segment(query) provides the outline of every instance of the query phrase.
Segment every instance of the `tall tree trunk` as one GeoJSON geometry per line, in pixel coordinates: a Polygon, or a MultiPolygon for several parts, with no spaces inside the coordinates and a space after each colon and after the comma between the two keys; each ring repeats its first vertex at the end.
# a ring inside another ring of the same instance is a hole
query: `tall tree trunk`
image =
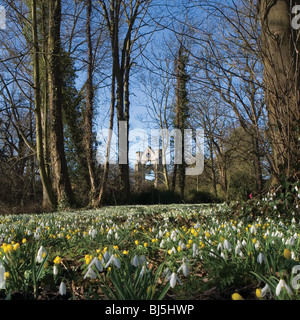
{"type": "Polygon", "coordinates": [[[115,102],[115,79],[114,66],[113,68],[112,76],[111,95],[111,105],[110,112],[109,129],[109,133],[106,148],[105,160],[103,176],[99,194],[98,201],[95,206],[102,206],[104,199],[107,183],[109,171],[109,164],[110,157],[111,143],[113,127],[114,118],[115,102]]]}
{"type": "Polygon", "coordinates": [[[91,31],[91,22],[92,2],[91,0],[87,0],[87,10],[86,31],[88,50],[88,66],[87,71],[86,94],[86,101],[85,120],[84,118],[85,126],[85,133],[84,142],[86,150],[86,158],[89,175],[90,191],[90,205],[93,206],[95,202],[96,198],[96,189],[94,161],[93,138],[93,120],[94,110],[93,106],[94,100],[93,75],[93,57],[91,31]]]}
{"type": "Polygon", "coordinates": [[[273,173],[274,179],[273,183],[276,184],[282,176],[295,180],[300,179],[299,156],[299,150],[300,142],[298,138],[299,134],[300,117],[299,102],[299,48],[299,32],[293,29],[291,25],[291,19],[292,5],[299,5],[300,1],[277,0],[259,0],[258,6],[261,23],[262,32],[262,46],[264,69],[264,77],[266,102],[269,118],[269,138],[272,144],[275,167],[273,173]]]}
{"type": "MultiPolygon", "coordinates": [[[[177,174],[178,172],[178,181],[181,199],[184,199],[185,183],[185,177],[186,166],[184,154],[185,154],[184,141],[184,130],[187,129],[188,107],[188,101],[187,94],[188,96],[186,85],[187,85],[188,77],[186,71],[187,60],[188,58],[185,51],[182,43],[180,43],[176,64],[176,75],[177,87],[176,94],[177,98],[176,113],[176,120],[175,127],[182,131],[182,163],[178,165],[177,174]]],[[[174,177],[176,180],[176,165],[174,168],[174,177]]]]}
{"type": "Polygon", "coordinates": [[[52,188],[52,184],[50,179],[47,173],[45,161],[45,156],[43,142],[44,141],[43,138],[42,114],[41,107],[41,97],[40,78],[39,49],[37,33],[37,21],[36,0],[32,0],[32,24],[33,46],[33,66],[34,88],[35,106],[36,128],[36,143],[37,157],[40,175],[43,188],[43,207],[49,207],[53,210],[56,206],[56,200],[52,188]]]}
{"type": "Polygon", "coordinates": [[[64,148],[64,134],[62,116],[62,94],[61,61],[61,43],[60,39],[61,17],[61,0],[52,0],[49,4],[49,39],[48,46],[49,54],[48,58],[49,68],[49,102],[50,124],[51,148],[51,156],[54,179],[54,183],[57,194],[58,205],[63,208],[71,206],[73,203],[73,194],[70,182],[64,148]]]}

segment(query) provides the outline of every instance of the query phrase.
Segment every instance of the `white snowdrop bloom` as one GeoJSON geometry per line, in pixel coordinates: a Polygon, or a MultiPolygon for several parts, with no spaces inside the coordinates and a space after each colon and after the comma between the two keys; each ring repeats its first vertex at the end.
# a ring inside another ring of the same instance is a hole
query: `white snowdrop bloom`
{"type": "Polygon", "coordinates": [[[114,255],[112,255],[106,264],[105,267],[106,268],[111,264],[113,263],[117,268],[120,268],[120,260],[114,255]]]}
{"type": "Polygon", "coordinates": [[[182,260],[183,263],[182,264],[177,271],[178,272],[180,272],[182,269],[182,271],[184,275],[184,276],[188,276],[190,273],[190,271],[186,262],[188,261],[186,260],[188,259],[184,258],[182,260]]]}
{"type": "Polygon", "coordinates": [[[263,264],[261,263],[266,262],[265,258],[263,254],[263,253],[260,252],[257,258],[257,262],[260,264],[263,264]]]}
{"type": "Polygon", "coordinates": [[[231,251],[231,246],[230,242],[226,239],[225,238],[223,246],[225,250],[231,251]]]}
{"type": "Polygon", "coordinates": [[[291,221],[292,224],[295,224],[296,222],[295,218],[293,217],[291,221]]]}
{"type": "Polygon", "coordinates": [[[66,284],[63,282],[61,282],[59,288],[59,294],[62,295],[66,295],[66,284]]]}
{"type": "Polygon", "coordinates": [[[174,271],[169,278],[168,281],[169,279],[171,288],[175,288],[177,281],[181,286],[182,284],[180,280],[174,271]]]}
{"type": "Polygon", "coordinates": [[[241,250],[243,246],[241,245],[243,244],[237,244],[235,248],[235,254],[238,255],[241,253],[241,250]]]}
{"type": "Polygon", "coordinates": [[[101,262],[98,257],[95,257],[90,264],[90,268],[92,265],[95,265],[98,271],[101,272],[103,271],[103,266],[101,262]]]}
{"type": "Polygon", "coordinates": [[[219,243],[217,247],[218,252],[219,251],[222,251],[223,250],[223,246],[222,243],[219,243]]]}
{"type": "Polygon", "coordinates": [[[165,243],[165,242],[164,238],[160,243],[160,248],[163,248],[165,243]]]}
{"type": "Polygon", "coordinates": [[[145,255],[141,255],[139,258],[141,264],[147,264],[147,261],[145,255]]]}
{"type": "Polygon", "coordinates": [[[221,252],[221,257],[226,261],[227,260],[225,255],[224,252],[221,252]]]}
{"type": "Polygon", "coordinates": [[[276,288],[276,295],[279,296],[283,288],[284,289],[285,289],[289,295],[293,295],[293,291],[291,289],[287,284],[285,280],[281,279],[278,284],[276,288]]]}
{"type": "Polygon", "coordinates": [[[200,226],[201,226],[199,222],[197,220],[197,222],[194,226],[194,228],[200,228],[200,226]]]}
{"type": "Polygon", "coordinates": [[[103,254],[103,258],[106,260],[104,261],[108,261],[110,259],[111,255],[108,251],[105,251],[104,256],[103,254]]]}
{"type": "Polygon", "coordinates": [[[291,258],[292,260],[296,260],[296,256],[294,252],[292,250],[291,254],[291,258]]]}
{"type": "Polygon", "coordinates": [[[294,246],[295,242],[295,240],[293,236],[289,239],[288,240],[288,244],[292,246],[294,246]]]}
{"type": "Polygon", "coordinates": [[[41,246],[38,251],[36,259],[36,262],[41,263],[44,259],[47,254],[47,253],[46,249],[42,246],[41,246]]]}
{"type": "Polygon", "coordinates": [[[244,246],[248,245],[247,244],[246,240],[244,239],[243,238],[242,245],[244,246]]]}
{"type": "Polygon", "coordinates": [[[254,232],[255,234],[257,230],[255,226],[253,224],[250,229],[250,231],[253,235],[254,232]]]}
{"type": "Polygon", "coordinates": [[[260,245],[258,241],[257,240],[257,244],[256,242],[254,246],[256,251],[258,251],[260,247],[260,245]]]}
{"type": "Polygon", "coordinates": [[[53,268],[53,274],[56,275],[58,274],[58,269],[57,265],[54,265],[53,268]]]}
{"type": "Polygon", "coordinates": [[[94,271],[91,267],[89,267],[84,277],[84,279],[88,278],[92,279],[96,279],[97,277],[96,273],[94,271]]]}
{"type": "Polygon", "coordinates": [[[261,293],[261,298],[265,297],[267,293],[271,293],[271,290],[268,284],[267,284],[262,288],[261,293]]]}
{"type": "Polygon", "coordinates": [[[193,253],[193,257],[196,257],[198,255],[199,251],[199,248],[198,247],[194,242],[192,247],[193,253]]]}
{"type": "Polygon", "coordinates": [[[5,279],[5,269],[3,265],[1,263],[0,268],[0,289],[5,289],[6,282],[5,279]]]}
{"type": "Polygon", "coordinates": [[[171,251],[170,252],[171,254],[175,254],[177,252],[175,248],[176,247],[172,247],[171,251]]]}
{"type": "Polygon", "coordinates": [[[143,265],[139,275],[139,277],[141,277],[145,274],[147,269],[146,266],[147,265],[143,265]]]}

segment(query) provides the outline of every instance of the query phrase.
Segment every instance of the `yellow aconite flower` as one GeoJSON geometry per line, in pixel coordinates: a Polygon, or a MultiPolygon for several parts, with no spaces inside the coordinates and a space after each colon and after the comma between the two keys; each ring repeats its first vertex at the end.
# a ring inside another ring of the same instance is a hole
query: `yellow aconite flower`
{"type": "Polygon", "coordinates": [[[9,253],[13,251],[13,248],[11,244],[9,244],[4,247],[3,248],[3,249],[5,253],[9,253]]]}
{"type": "Polygon", "coordinates": [[[23,238],[22,241],[23,245],[24,244],[27,242],[26,238],[23,238]]]}
{"type": "Polygon", "coordinates": [[[148,245],[148,243],[146,241],[144,244],[145,249],[148,245]]]}
{"type": "Polygon", "coordinates": [[[261,294],[262,290],[259,288],[257,289],[256,290],[256,294],[257,298],[261,299],[259,298],[261,298],[261,294]]]}
{"type": "Polygon", "coordinates": [[[291,258],[291,251],[288,249],[284,249],[284,253],[283,254],[285,259],[290,260],[291,258]]]}
{"type": "Polygon", "coordinates": [[[135,244],[138,245],[139,243],[139,241],[137,240],[135,240],[135,244]]]}
{"type": "Polygon", "coordinates": [[[10,277],[10,273],[9,272],[5,272],[4,275],[4,279],[6,280],[10,277]]]}
{"type": "Polygon", "coordinates": [[[210,237],[210,233],[208,232],[206,232],[205,237],[208,238],[210,237]]]}
{"type": "Polygon", "coordinates": [[[56,257],[53,262],[55,263],[53,264],[57,264],[57,265],[61,263],[62,259],[58,256],[56,256],[56,257]]]}
{"type": "Polygon", "coordinates": [[[129,251],[124,250],[123,253],[124,255],[128,255],[129,253],[129,251]]]}
{"type": "Polygon", "coordinates": [[[85,261],[87,265],[90,264],[91,260],[92,260],[92,256],[90,255],[85,255],[85,261]]]}
{"type": "Polygon", "coordinates": [[[244,299],[240,294],[236,293],[235,293],[233,294],[232,295],[232,300],[244,300],[244,299]]]}
{"type": "Polygon", "coordinates": [[[179,245],[177,248],[178,253],[179,252],[181,251],[181,247],[179,245]]]}
{"type": "Polygon", "coordinates": [[[116,250],[119,250],[119,248],[116,244],[113,248],[116,250]]]}
{"type": "Polygon", "coordinates": [[[13,249],[14,251],[15,249],[15,251],[19,249],[20,245],[21,244],[18,243],[14,244],[13,249]]]}

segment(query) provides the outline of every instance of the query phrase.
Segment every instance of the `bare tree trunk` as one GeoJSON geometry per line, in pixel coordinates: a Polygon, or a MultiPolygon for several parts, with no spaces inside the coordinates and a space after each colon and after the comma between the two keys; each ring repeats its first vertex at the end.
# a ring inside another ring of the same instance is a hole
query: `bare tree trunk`
{"type": "Polygon", "coordinates": [[[53,210],[56,206],[56,200],[52,188],[52,184],[46,169],[44,148],[43,143],[47,137],[43,140],[42,114],[41,109],[41,97],[40,78],[39,49],[37,33],[37,21],[36,0],[32,0],[32,24],[33,46],[33,61],[34,89],[35,105],[36,127],[36,143],[37,157],[40,175],[43,188],[43,207],[49,207],[53,210]]]}
{"type": "Polygon", "coordinates": [[[106,147],[106,151],[104,168],[103,177],[102,181],[99,195],[97,203],[94,205],[98,206],[102,206],[104,199],[104,194],[105,194],[108,177],[109,171],[109,161],[110,157],[111,143],[113,127],[114,118],[115,102],[115,77],[114,66],[113,68],[112,76],[111,95],[111,107],[110,112],[109,129],[109,133],[106,147]]]}
{"type": "MultiPolygon", "coordinates": [[[[269,136],[273,149],[273,157],[275,166],[273,174],[274,178],[273,184],[277,184],[282,176],[296,180],[300,178],[299,159],[299,147],[300,141],[298,141],[300,120],[299,99],[299,47],[298,32],[292,28],[290,19],[292,2],[285,0],[259,0],[258,5],[262,31],[262,48],[264,68],[264,79],[266,100],[269,118],[269,136]]],[[[296,0],[294,4],[300,4],[300,0],[296,0]]]]}
{"type": "Polygon", "coordinates": [[[70,182],[64,148],[64,134],[62,116],[62,90],[61,67],[61,60],[60,62],[61,52],[60,30],[61,24],[61,0],[52,0],[49,4],[49,39],[48,46],[49,54],[48,58],[49,68],[49,102],[50,124],[51,148],[51,156],[54,179],[54,183],[57,194],[58,205],[61,207],[67,207],[73,205],[73,194],[70,182]]]}
{"type": "Polygon", "coordinates": [[[94,161],[93,142],[93,120],[94,110],[93,105],[94,101],[93,76],[93,57],[91,33],[91,20],[92,2],[91,0],[87,0],[87,9],[86,32],[88,48],[88,67],[86,87],[86,98],[85,123],[85,129],[84,142],[86,150],[86,158],[89,176],[90,190],[90,205],[93,206],[96,198],[96,189],[94,161]]]}

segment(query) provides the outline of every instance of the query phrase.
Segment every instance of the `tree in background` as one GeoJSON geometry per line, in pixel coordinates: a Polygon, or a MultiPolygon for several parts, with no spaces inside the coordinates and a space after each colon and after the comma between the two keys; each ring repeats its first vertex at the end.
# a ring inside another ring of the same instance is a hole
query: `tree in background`
{"type": "MultiPolygon", "coordinates": [[[[182,154],[182,164],[174,164],[174,167],[172,181],[172,189],[175,190],[176,180],[178,177],[178,182],[180,193],[182,199],[184,198],[185,182],[185,175],[186,166],[184,158],[185,151],[184,146],[184,130],[188,128],[188,119],[189,113],[188,102],[189,104],[188,95],[187,84],[189,79],[189,75],[187,73],[188,55],[186,50],[182,42],[180,42],[179,47],[178,53],[176,61],[175,71],[176,77],[176,97],[175,118],[174,125],[175,129],[179,129],[182,134],[182,148],[180,153],[182,154]]],[[[175,153],[176,151],[176,145],[175,147],[175,153]]]]}

